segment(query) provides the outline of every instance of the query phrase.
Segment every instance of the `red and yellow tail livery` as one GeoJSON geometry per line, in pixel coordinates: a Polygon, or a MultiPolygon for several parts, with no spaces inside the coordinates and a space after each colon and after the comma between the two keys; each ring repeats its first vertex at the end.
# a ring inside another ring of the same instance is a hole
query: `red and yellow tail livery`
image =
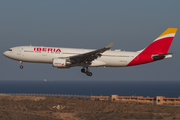
{"type": "Polygon", "coordinates": [[[173,39],[176,33],[177,29],[178,28],[169,28],[166,30],[157,38],[146,48],[140,52],[141,53],[137,55],[136,58],[131,61],[128,65],[129,66],[135,65],[142,64],[155,61],[156,60],[164,59],[165,58],[171,57],[173,56],[169,53],[167,53],[169,49],[173,39]]]}

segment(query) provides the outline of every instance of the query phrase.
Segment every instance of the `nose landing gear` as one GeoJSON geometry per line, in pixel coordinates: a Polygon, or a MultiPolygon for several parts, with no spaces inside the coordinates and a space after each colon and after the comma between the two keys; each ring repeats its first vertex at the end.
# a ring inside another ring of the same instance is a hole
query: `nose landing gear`
{"type": "Polygon", "coordinates": [[[92,76],[92,72],[89,71],[88,67],[84,67],[86,68],[82,68],[81,71],[81,72],[86,74],[88,76],[92,76]]]}
{"type": "Polygon", "coordinates": [[[20,63],[20,69],[23,69],[22,61],[18,62],[20,63]]]}

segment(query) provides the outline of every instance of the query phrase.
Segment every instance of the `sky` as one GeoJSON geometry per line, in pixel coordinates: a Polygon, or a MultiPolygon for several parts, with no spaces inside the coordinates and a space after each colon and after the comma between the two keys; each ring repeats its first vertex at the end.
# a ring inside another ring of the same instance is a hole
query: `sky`
{"type": "Polygon", "coordinates": [[[2,53],[11,47],[28,45],[41,46],[57,47],[78,48],[99,49],[108,45],[109,43],[114,42],[112,50],[119,49],[127,51],[137,51],[145,48],[169,27],[176,28],[180,28],[180,17],[179,13],[180,9],[180,0],[110,0],[33,0],[27,1],[23,0],[0,0],[0,49],[1,53],[0,58],[0,80],[64,80],[69,80],[74,81],[78,80],[89,81],[133,81],[180,81],[179,76],[180,67],[179,63],[180,59],[180,32],[178,30],[169,50],[169,52],[173,52],[173,56],[172,58],[141,65],[129,67],[120,67],[116,68],[110,67],[106,67],[90,68],[90,70],[93,74],[92,78],[80,72],[81,67],[73,67],[69,69],[57,69],[50,64],[34,63],[23,63],[24,69],[19,68],[19,62],[6,58],[2,53]]]}

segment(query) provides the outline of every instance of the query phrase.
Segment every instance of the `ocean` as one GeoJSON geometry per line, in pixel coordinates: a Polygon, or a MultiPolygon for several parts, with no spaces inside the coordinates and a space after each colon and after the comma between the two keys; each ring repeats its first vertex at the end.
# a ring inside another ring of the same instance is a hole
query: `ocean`
{"type": "Polygon", "coordinates": [[[44,81],[36,80],[38,81],[30,80],[26,81],[10,80],[4,81],[6,80],[1,80],[0,83],[0,93],[28,93],[49,94],[60,94],[81,95],[89,95],[100,96],[100,95],[107,96],[113,95],[126,96],[130,96],[134,95],[137,96],[141,96],[148,97],[146,96],[152,97],[159,96],[172,97],[176,97],[180,96],[180,82],[176,81],[85,81],[87,80],[81,81],[62,81],[58,80],[50,81],[44,81]]]}

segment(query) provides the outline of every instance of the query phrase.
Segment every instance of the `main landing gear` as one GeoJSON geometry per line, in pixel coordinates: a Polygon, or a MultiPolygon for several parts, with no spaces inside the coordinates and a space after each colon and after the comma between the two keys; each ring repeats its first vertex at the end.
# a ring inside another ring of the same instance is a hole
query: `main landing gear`
{"type": "Polygon", "coordinates": [[[20,63],[20,69],[23,69],[22,61],[18,62],[20,63]]]}
{"type": "Polygon", "coordinates": [[[92,76],[92,72],[89,71],[88,67],[84,67],[86,68],[82,68],[81,71],[81,72],[86,74],[88,76],[92,76]]]}

